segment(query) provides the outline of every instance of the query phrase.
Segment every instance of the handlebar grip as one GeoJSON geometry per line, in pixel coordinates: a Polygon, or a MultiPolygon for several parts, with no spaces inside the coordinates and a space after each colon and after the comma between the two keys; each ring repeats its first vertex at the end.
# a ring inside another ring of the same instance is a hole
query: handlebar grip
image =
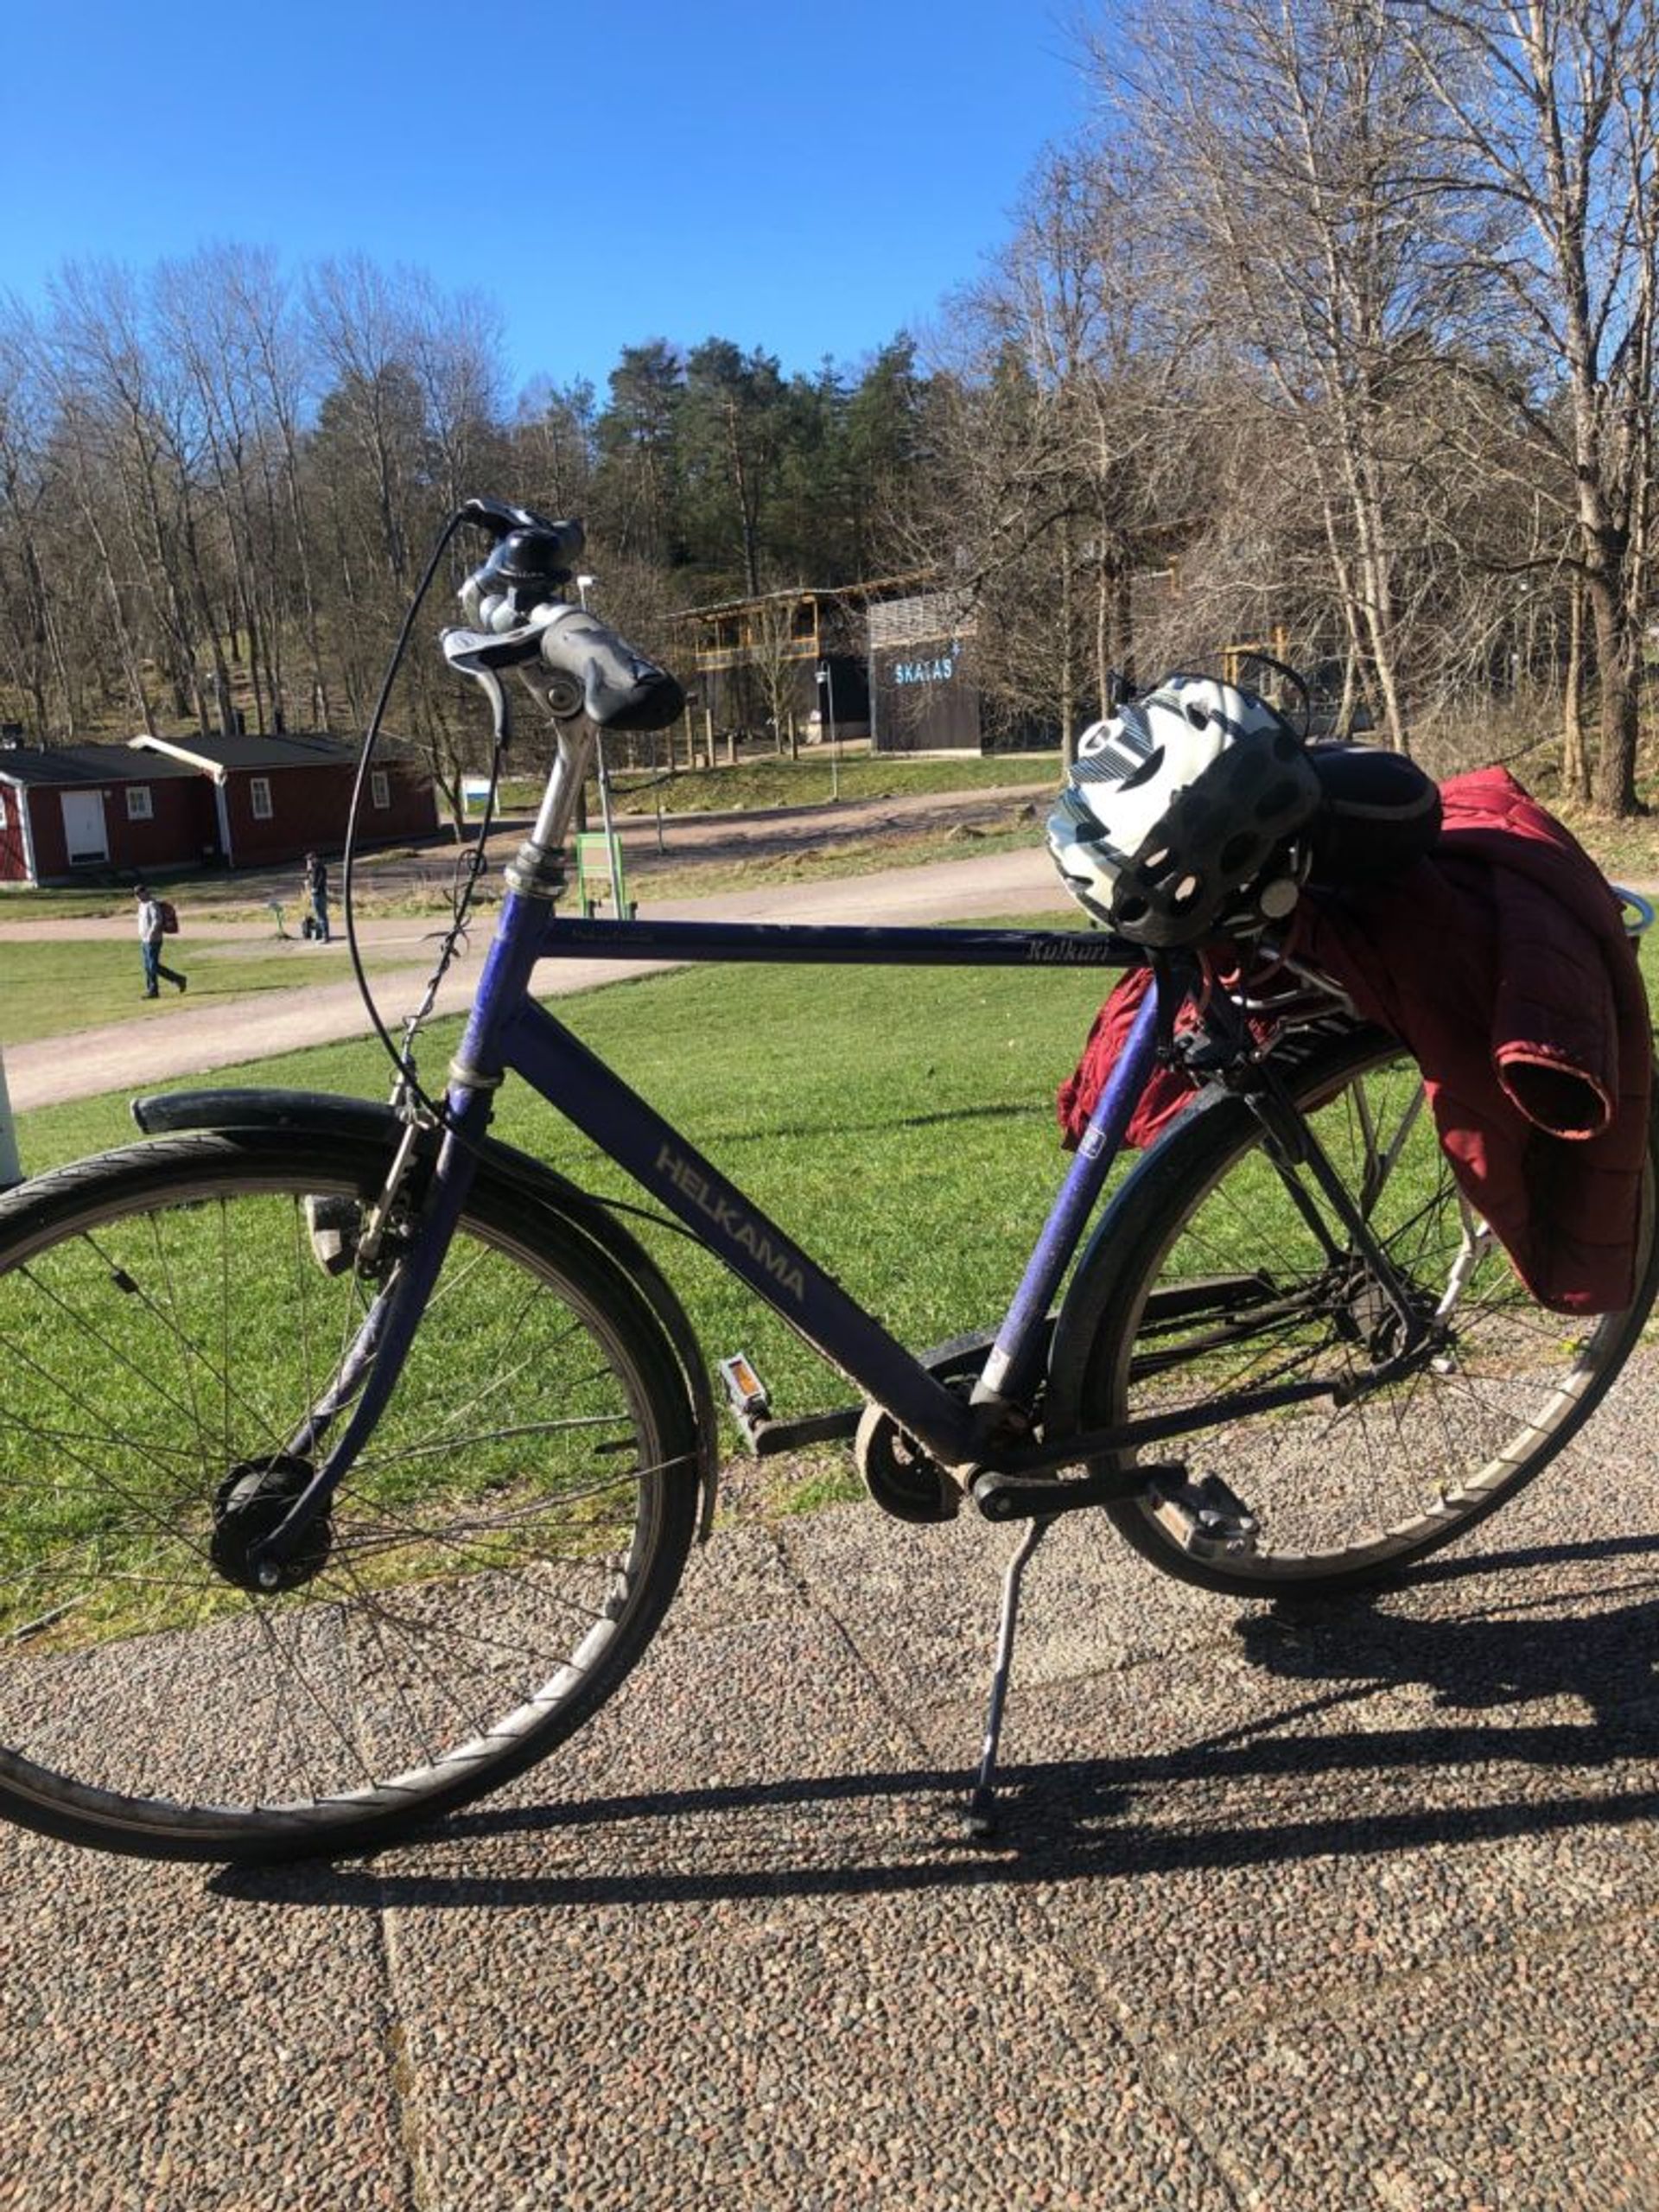
{"type": "Polygon", "coordinates": [[[601,728],[644,732],[667,727],[682,713],[685,703],[682,687],[670,674],[642,656],[585,609],[569,607],[559,610],[541,634],[541,658],[549,671],[571,677],[581,686],[586,714],[601,728]]]}

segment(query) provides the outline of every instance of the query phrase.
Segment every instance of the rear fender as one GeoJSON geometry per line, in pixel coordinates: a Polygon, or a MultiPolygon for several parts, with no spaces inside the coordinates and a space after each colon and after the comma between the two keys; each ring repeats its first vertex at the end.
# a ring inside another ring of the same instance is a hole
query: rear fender
{"type": "MultiPolygon", "coordinates": [[[[702,1495],[699,1539],[705,1541],[711,1531],[717,1496],[719,1429],[706,1360],[683,1306],[645,1249],[603,1205],[533,1157],[490,1137],[480,1144],[480,1172],[521,1192],[524,1202],[593,1244],[631,1283],[658,1323],[683,1382],[697,1443],[697,1471],[702,1495]]],[[[219,1087],[143,1096],[131,1100],[132,1118],[146,1135],[221,1129],[353,1140],[383,1149],[389,1160],[405,1128],[391,1105],[350,1096],[290,1090],[248,1090],[219,1087]]]]}

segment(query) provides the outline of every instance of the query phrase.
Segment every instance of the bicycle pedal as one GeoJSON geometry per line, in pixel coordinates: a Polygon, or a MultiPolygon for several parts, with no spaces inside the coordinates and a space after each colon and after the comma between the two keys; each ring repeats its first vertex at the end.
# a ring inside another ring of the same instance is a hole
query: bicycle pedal
{"type": "Polygon", "coordinates": [[[718,1362],[718,1370],[726,1389],[732,1414],[752,1451],[759,1452],[759,1428],[771,1415],[770,1395],[747,1354],[740,1351],[718,1362]]]}
{"type": "Polygon", "coordinates": [[[1223,1560],[1255,1553],[1259,1526],[1255,1517],[1218,1475],[1211,1473],[1196,1481],[1174,1471],[1155,1474],[1146,1487],[1156,1502],[1156,1516],[1191,1557],[1223,1560]]]}

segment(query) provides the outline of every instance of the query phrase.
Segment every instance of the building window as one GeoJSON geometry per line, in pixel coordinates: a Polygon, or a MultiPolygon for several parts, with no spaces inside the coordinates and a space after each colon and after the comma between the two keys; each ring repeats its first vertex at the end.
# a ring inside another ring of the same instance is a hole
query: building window
{"type": "Polygon", "coordinates": [[[273,811],[270,779],[264,777],[254,777],[250,779],[251,806],[253,819],[267,822],[272,818],[273,811]]]}
{"type": "Polygon", "coordinates": [[[149,821],[153,818],[152,798],[150,786],[130,784],[125,789],[126,815],[130,821],[149,821]]]}
{"type": "Polygon", "coordinates": [[[384,810],[390,807],[390,792],[389,776],[386,771],[373,771],[371,774],[371,804],[373,809],[384,810]]]}
{"type": "Polygon", "coordinates": [[[0,830],[4,830],[8,825],[8,817],[6,796],[3,789],[0,787],[0,830]]]}

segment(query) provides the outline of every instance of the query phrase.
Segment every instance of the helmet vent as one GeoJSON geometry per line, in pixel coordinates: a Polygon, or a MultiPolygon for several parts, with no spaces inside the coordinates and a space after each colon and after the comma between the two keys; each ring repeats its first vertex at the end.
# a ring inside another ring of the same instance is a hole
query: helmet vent
{"type": "Polygon", "coordinates": [[[1165,756],[1163,748],[1160,747],[1154,749],[1145,760],[1119,786],[1120,791],[1126,791],[1133,790],[1150,780],[1161,772],[1165,756]]]}

